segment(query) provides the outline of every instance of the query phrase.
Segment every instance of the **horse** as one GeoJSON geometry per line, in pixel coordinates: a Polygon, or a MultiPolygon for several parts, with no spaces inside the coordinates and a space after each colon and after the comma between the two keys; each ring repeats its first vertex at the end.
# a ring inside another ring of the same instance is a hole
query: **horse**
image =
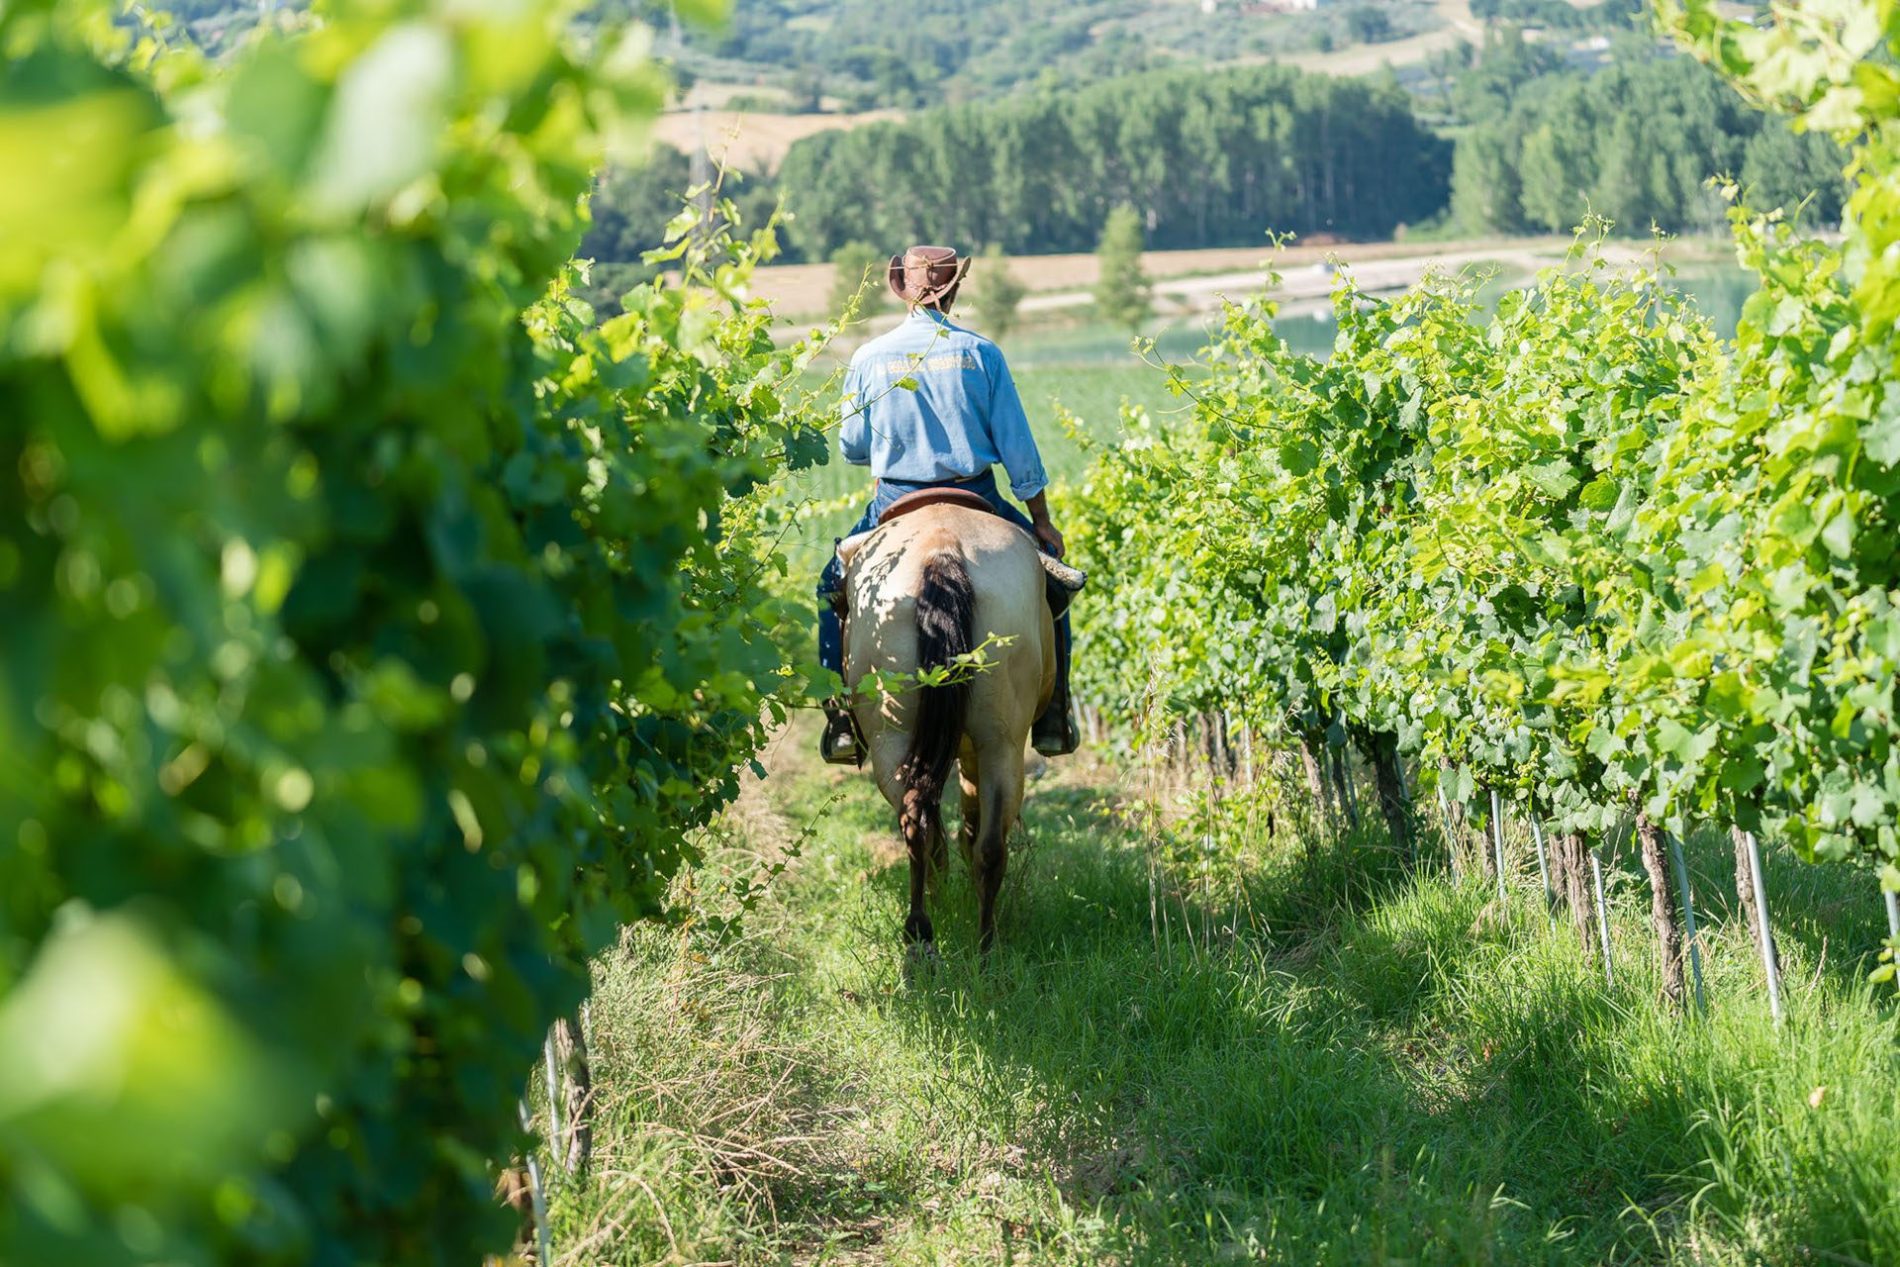
{"type": "Polygon", "coordinates": [[[934,951],[935,932],[925,906],[926,879],[948,861],[940,808],[953,763],[959,766],[963,823],[959,843],[977,883],[979,944],[986,959],[995,941],[996,904],[1006,868],[1008,835],[1020,812],[1025,788],[1025,748],[1032,724],[1052,696],[1057,678],[1055,631],[1039,549],[1027,532],[993,513],[957,504],[932,504],[899,516],[839,545],[849,616],[845,626],[844,679],[877,785],[897,817],[909,860],[909,909],[903,932],[911,947],[934,951]],[[916,681],[922,671],[953,668],[942,684],[916,681]],[[958,662],[982,648],[981,664],[958,662]]]}

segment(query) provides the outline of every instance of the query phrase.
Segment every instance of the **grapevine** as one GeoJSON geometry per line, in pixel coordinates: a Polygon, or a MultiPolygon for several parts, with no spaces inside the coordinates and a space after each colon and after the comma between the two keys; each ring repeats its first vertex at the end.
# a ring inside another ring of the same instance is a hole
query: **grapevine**
{"type": "Polygon", "coordinates": [[[1900,888],[1900,727],[1894,714],[1900,654],[1900,398],[1893,393],[1893,226],[1900,223],[1892,62],[1900,21],[1859,3],[1783,11],[1769,32],[1719,21],[1705,3],[1664,11],[1678,37],[1752,94],[1846,145],[1855,189],[1841,242],[1805,236],[1781,212],[1751,213],[1728,187],[1738,259],[1761,280],[1732,342],[1721,340],[1657,264],[1621,273],[1596,256],[1602,225],[1586,225],[1572,258],[1487,310],[1476,277],[1434,277],[1395,299],[1364,295],[1343,279],[1335,295],[1336,343],[1325,361],[1293,353],[1274,333],[1270,301],[1232,305],[1198,375],[1177,376],[1192,414],[1164,439],[1133,419],[1127,439],[1103,453],[1068,504],[1078,553],[1095,579],[1091,636],[1076,660],[1087,692],[1135,720],[1157,695],[1174,712],[1215,708],[1303,745],[1358,746],[1379,766],[1404,761],[1463,805],[1492,788],[1556,832],[1599,835],[1633,814],[1675,837],[1708,820],[1784,842],[1806,859],[1855,861],[1900,888]]]}

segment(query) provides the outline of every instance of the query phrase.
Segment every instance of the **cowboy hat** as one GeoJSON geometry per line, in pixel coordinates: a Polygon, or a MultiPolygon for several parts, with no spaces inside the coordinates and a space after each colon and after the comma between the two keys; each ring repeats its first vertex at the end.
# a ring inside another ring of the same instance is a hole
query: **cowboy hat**
{"type": "Polygon", "coordinates": [[[908,305],[919,306],[937,303],[961,282],[971,262],[967,257],[960,259],[954,248],[932,245],[915,245],[900,255],[892,255],[888,268],[888,281],[893,294],[908,305]]]}

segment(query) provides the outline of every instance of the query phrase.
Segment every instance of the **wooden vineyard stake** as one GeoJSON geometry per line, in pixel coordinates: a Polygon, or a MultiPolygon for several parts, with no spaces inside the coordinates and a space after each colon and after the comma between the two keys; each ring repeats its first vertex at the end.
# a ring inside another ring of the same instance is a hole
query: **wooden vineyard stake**
{"type": "Polygon", "coordinates": [[[1692,898],[1685,856],[1679,839],[1670,834],[1669,841],[1684,920],[1684,935],[1687,945],[1698,1013],[1706,1013],[1707,1005],[1692,898]]]}
{"type": "Polygon", "coordinates": [[[1681,934],[1676,921],[1667,864],[1663,856],[1662,833],[1646,815],[1638,815],[1636,828],[1642,863],[1649,880],[1651,892],[1651,921],[1656,935],[1664,996],[1674,1005],[1682,1007],[1685,997],[1682,958],[1681,934]]]}
{"type": "Polygon", "coordinates": [[[556,1049],[556,1027],[550,1027],[544,1038],[544,1088],[547,1105],[548,1125],[546,1138],[550,1156],[558,1169],[565,1166],[565,1151],[563,1147],[562,1108],[563,1089],[556,1049]]]}
{"type": "Polygon", "coordinates": [[[1323,825],[1329,828],[1333,825],[1334,814],[1324,775],[1310,735],[1302,731],[1300,738],[1300,755],[1307,782],[1323,825]]]}
{"type": "Polygon", "coordinates": [[[1755,904],[1750,848],[1746,831],[1740,825],[1731,825],[1730,832],[1733,847],[1737,897],[1750,940],[1760,955],[1760,925],[1755,904]]]}
{"type": "Polygon", "coordinates": [[[1358,807],[1349,776],[1349,760],[1344,746],[1330,749],[1332,777],[1343,811],[1350,826],[1357,829],[1359,823],[1358,807]]]}
{"type": "Polygon", "coordinates": [[[1596,947],[1592,926],[1588,876],[1586,872],[1584,838],[1577,832],[1563,832],[1552,835],[1549,845],[1557,900],[1561,901],[1569,912],[1573,930],[1578,939],[1581,954],[1587,960],[1595,953],[1596,947]]]}
{"type": "Polygon", "coordinates": [[[1415,862],[1409,799],[1405,786],[1403,770],[1398,757],[1396,740],[1391,735],[1374,735],[1371,742],[1374,780],[1380,809],[1391,837],[1408,866],[1415,862]]]}
{"type": "Polygon", "coordinates": [[[1466,826],[1465,838],[1473,845],[1472,852],[1476,857],[1480,873],[1488,884],[1499,874],[1489,826],[1478,820],[1470,806],[1460,806],[1462,820],[1466,826]]]}
{"type": "Polygon", "coordinates": [[[556,1022],[551,1031],[558,1068],[562,1075],[565,1139],[559,1140],[557,1156],[566,1172],[584,1174],[591,1160],[592,1130],[591,1111],[592,1087],[590,1058],[586,1035],[589,1022],[589,1002],[583,1001],[578,1018],[564,1018],[556,1022]]]}

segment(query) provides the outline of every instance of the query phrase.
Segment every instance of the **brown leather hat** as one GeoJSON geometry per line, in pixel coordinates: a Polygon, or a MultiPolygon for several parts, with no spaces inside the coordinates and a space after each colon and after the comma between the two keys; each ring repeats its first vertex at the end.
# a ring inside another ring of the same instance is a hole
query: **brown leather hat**
{"type": "Polygon", "coordinates": [[[914,306],[936,303],[958,285],[969,268],[970,258],[960,258],[954,248],[932,245],[915,245],[900,255],[893,255],[889,261],[888,277],[891,290],[901,301],[914,306]]]}

